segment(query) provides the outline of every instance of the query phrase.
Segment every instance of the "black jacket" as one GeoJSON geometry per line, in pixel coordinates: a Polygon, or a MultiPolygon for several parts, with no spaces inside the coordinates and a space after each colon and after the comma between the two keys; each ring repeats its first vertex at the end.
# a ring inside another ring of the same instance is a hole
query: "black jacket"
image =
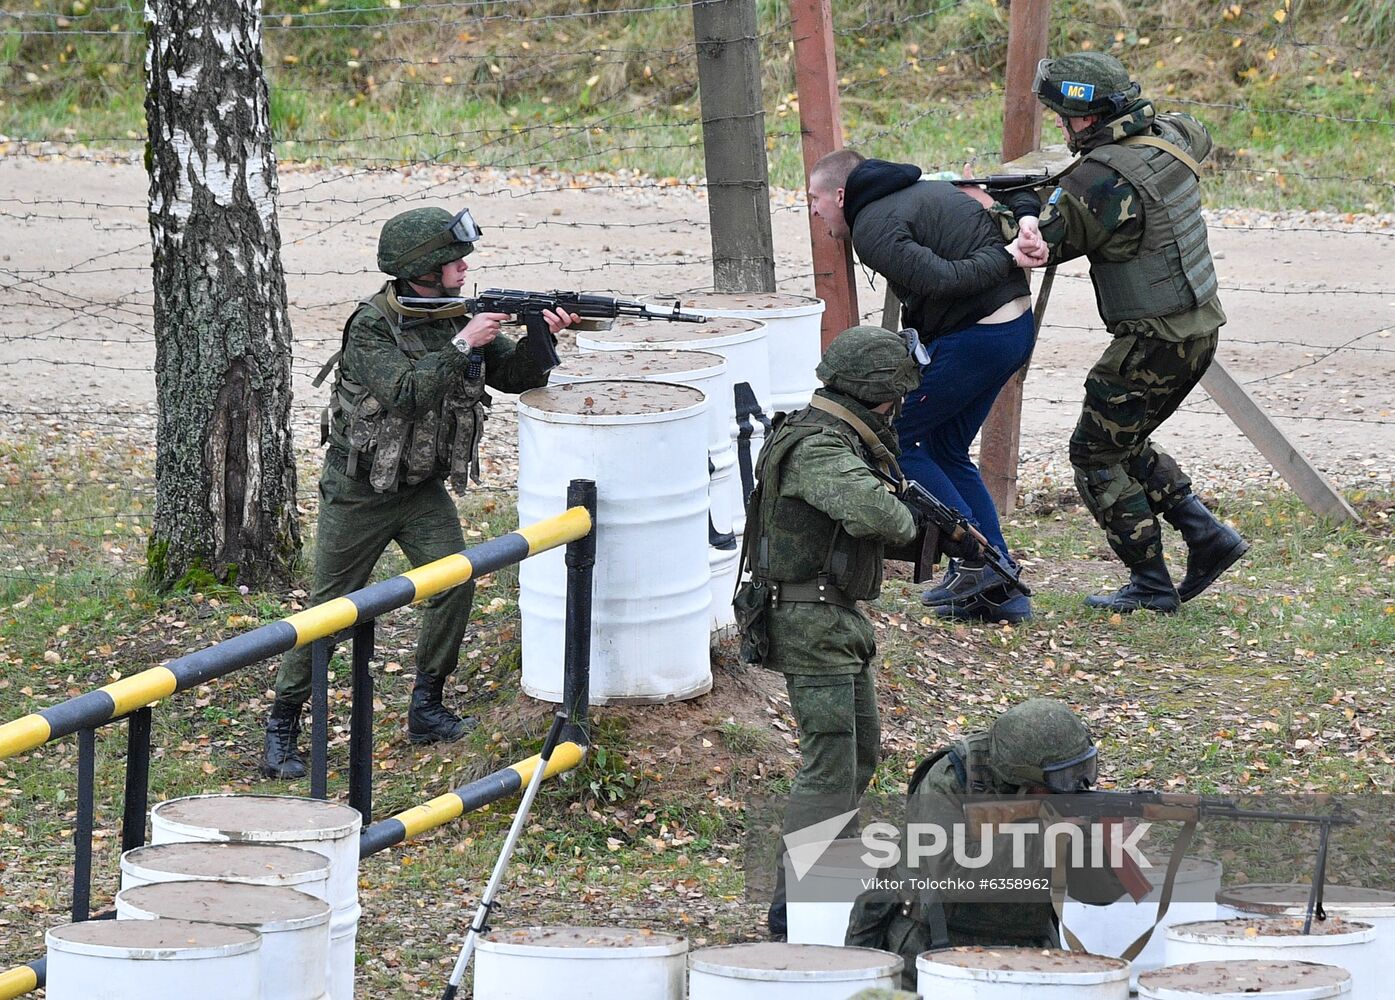
{"type": "Polygon", "coordinates": [[[1014,299],[1029,294],[1028,280],[1007,252],[999,226],[984,208],[947,181],[921,181],[919,167],[869,158],[850,174],[844,188],[844,216],[851,230],[853,247],[862,262],[884,276],[903,305],[902,325],[916,328],[925,342],[972,325],[1014,299]]]}

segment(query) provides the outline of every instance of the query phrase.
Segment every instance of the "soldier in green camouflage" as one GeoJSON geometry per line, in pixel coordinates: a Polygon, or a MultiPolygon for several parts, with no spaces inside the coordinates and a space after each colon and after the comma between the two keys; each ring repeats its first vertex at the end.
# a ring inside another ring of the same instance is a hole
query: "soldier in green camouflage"
{"type": "MultiPolygon", "coordinates": [[[[345,325],[342,348],[320,372],[316,385],[334,368],[334,385],[321,430],[328,445],[319,486],[320,503],[311,604],[317,605],[364,587],[385,547],[394,541],[415,567],[464,549],[459,515],[445,485],[446,478],[459,495],[478,474],[478,448],[489,402],[486,385],[510,393],[546,384],[546,375],[511,338],[499,332],[507,314],[484,313],[470,317],[452,306],[438,312],[405,306],[400,297],[457,297],[468,269],[465,259],[481,236],[467,209],[455,215],[436,207],[403,211],[383,225],[378,247],[378,267],[394,279],[359,304],[345,325]]],[[[424,601],[407,730],[412,743],[458,740],[475,725],[443,706],[444,683],[456,668],[474,594],[473,581],[424,601]]],[[[286,653],[277,676],[260,769],[263,776],[287,779],[303,777],[306,768],[296,749],[301,710],[310,693],[310,645],[286,653]]],[[[552,334],[576,321],[568,312],[545,314],[552,334]]]]}
{"type": "MultiPolygon", "coordinates": [[[[802,766],[793,783],[783,825],[787,834],[856,807],[879,762],[880,732],[872,663],[876,650],[873,628],[856,603],[876,598],[881,588],[884,544],[905,544],[917,535],[913,515],[872,472],[870,465],[894,471],[899,448],[891,413],[904,394],[919,384],[919,368],[902,336],[879,327],[861,326],[842,332],[827,349],[815,373],[823,383],[808,407],[785,418],[764,445],[756,472],[758,482],[749,502],[744,556],[751,569],[751,580],[741,586],[734,604],[743,635],[743,658],[783,673],[800,735],[802,766]]],[[[779,937],[786,931],[782,873],[769,916],[771,933],[779,937]]]]}
{"type": "MultiPolygon", "coordinates": [[[[1218,521],[1192,492],[1190,481],[1170,456],[1155,447],[1150,437],[1197,385],[1215,353],[1219,327],[1225,322],[1201,209],[1198,165],[1212,149],[1209,134],[1199,122],[1187,115],[1157,113],[1118,60],[1107,54],[1087,52],[1041,62],[1033,89],[1042,103],[1056,112],[1069,147],[1081,157],[1050,195],[1040,215],[1039,232],[1050,249],[1049,265],[1086,255],[1100,313],[1114,340],[1087,377],[1082,413],[1069,444],[1077,488],[1118,556],[1130,569],[1130,582],[1115,593],[1087,598],[1088,605],[1125,613],[1141,608],[1169,612],[1199,594],[1249,548],[1237,532],[1218,521]],[[1175,587],[1163,559],[1159,515],[1180,531],[1188,549],[1186,577],[1175,587]]],[[[1034,225],[1026,219],[1022,229],[1029,238],[1034,225]]]]}
{"type": "MultiPolygon", "coordinates": [[[[1053,873],[1043,865],[1042,833],[1027,834],[1015,852],[1013,834],[1002,831],[970,852],[985,863],[967,871],[949,850],[921,856],[913,867],[903,861],[894,874],[902,889],[873,888],[858,897],[851,914],[846,944],[897,950],[913,970],[915,953],[948,946],[1060,948],[1059,922],[1047,888],[1030,888],[996,900],[932,887],[952,885],[957,880],[1020,880],[1035,887],[1050,883],[1053,873]]],[[[906,823],[943,831],[948,839],[967,822],[963,806],[972,799],[1086,792],[1098,778],[1097,750],[1089,730],[1067,705],[1052,699],[1031,699],[1002,712],[988,730],[972,733],[921,762],[913,775],[907,794],[906,823]]],[[[1069,866],[1062,873],[1073,900],[1102,906],[1117,899],[1126,891],[1112,869],[1088,864],[1069,866]]],[[[1088,830],[1080,857],[1091,857],[1088,830]]]]}

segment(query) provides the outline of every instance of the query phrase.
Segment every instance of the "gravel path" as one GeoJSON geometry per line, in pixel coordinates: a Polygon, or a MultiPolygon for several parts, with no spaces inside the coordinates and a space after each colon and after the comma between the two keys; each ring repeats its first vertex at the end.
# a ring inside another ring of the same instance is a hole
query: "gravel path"
{"type": "MultiPolygon", "coordinates": [[[[323,395],[309,380],[335,348],[348,304],[375,288],[374,245],[382,220],[414,204],[468,204],[485,225],[485,240],[471,260],[481,286],[572,287],[635,295],[709,286],[708,206],[700,190],[626,174],[581,178],[551,173],[461,172],[435,168],[366,172],[286,167],[281,174],[280,218],[295,344],[296,437],[307,453],[314,450],[323,395]]],[[[1221,210],[1208,215],[1227,314],[1220,356],[1326,475],[1345,486],[1391,487],[1395,479],[1395,285],[1385,265],[1395,247],[1395,217],[1221,210]]],[[[0,157],[0,209],[7,217],[8,240],[0,256],[0,424],[7,436],[55,420],[79,430],[130,429],[142,434],[153,425],[153,349],[144,171],[131,161],[0,157]]],[[[1078,261],[1061,268],[1025,391],[1022,481],[1030,489],[1070,483],[1065,444],[1078,409],[1082,377],[1105,345],[1085,267],[1078,261]]],[[[1158,437],[1205,489],[1270,481],[1270,467],[1199,389],[1158,437]]],[[[812,294],[806,213],[799,193],[775,192],[772,203],[779,284],[784,291],[812,294]]],[[[489,450],[507,474],[513,407],[497,400],[489,450]]],[[[879,319],[883,285],[858,269],[863,313],[879,319]]]]}

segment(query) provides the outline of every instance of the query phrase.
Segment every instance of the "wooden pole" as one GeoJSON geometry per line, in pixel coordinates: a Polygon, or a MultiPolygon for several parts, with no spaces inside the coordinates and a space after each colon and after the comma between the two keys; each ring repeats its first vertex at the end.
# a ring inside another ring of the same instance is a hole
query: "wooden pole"
{"type": "MultiPolygon", "coordinates": [[[[1010,161],[1038,148],[1040,143],[1042,113],[1031,87],[1037,63],[1046,56],[1051,0],[1015,0],[1011,3],[1003,139],[1003,161],[1010,161]]],[[[979,463],[984,483],[998,510],[1003,513],[1012,510],[1016,503],[1023,387],[1026,375],[1026,365],[1011,378],[1000,393],[982,429],[979,463]]]]}
{"type": "MultiPolygon", "coordinates": [[[[796,89],[799,102],[803,159],[807,179],[814,164],[824,155],[842,147],[843,141],[830,0],[790,0],[795,52],[796,89]]],[[[843,330],[859,323],[855,276],[850,244],[830,238],[825,226],[810,213],[809,220],[816,295],[825,302],[820,338],[824,348],[843,330]]]]}
{"type": "Polygon", "coordinates": [[[756,4],[756,0],[710,0],[693,6],[692,11],[698,65],[713,258],[714,287],[718,292],[775,292],[775,278],[756,4]]]}
{"type": "Polygon", "coordinates": [[[1246,389],[1227,370],[1218,359],[1213,359],[1200,384],[1212,398],[1314,513],[1331,518],[1338,523],[1359,523],[1362,519],[1341,494],[1288,438],[1246,389]]]}

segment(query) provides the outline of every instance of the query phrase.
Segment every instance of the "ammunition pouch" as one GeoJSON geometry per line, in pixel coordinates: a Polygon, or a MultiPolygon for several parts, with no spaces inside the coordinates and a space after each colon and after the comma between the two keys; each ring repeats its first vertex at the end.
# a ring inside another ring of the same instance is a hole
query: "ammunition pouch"
{"type": "Polygon", "coordinates": [[[926,951],[947,946],[949,941],[944,904],[935,890],[904,894],[889,888],[874,888],[861,893],[854,902],[845,936],[844,945],[878,949],[900,955],[903,959],[902,983],[908,990],[916,989],[916,959],[926,951]]]}
{"type": "Polygon", "coordinates": [[[741,637],[740,658],[743,663],[762,665],[769,653],[769,610],[772,598],[771,586],[762,580],[752,579],[741,584],[737,589],[732,602],[733,612],[741,637]]]}
{"type": "MultiPolygon", "coordinates": [[[[322,442],[331,441],[347,451],[346,472],[351,478],[361,478],[360,464],[368,464],[368,481],[376,492],[393,493],[403,484],[413,486],[436,476],[446,475],[453,490],[462,495],[471,480],[479,481],[479,447],[490,401],[486,392],[482,365],[453,380],[440,403],[432,410],[411,419],[388,409],[362,385],[352,380],[343,369],[341,349],[319,374],[317,385],[335,365],[339,365],[329,404],[322,417],[322,442]],[[342,434],[342,443],[334,435],[342,434]]],[[[404,355],[415,360],[429,353],[416,331],[403,331],[396,313],[383,301],[386,291],[361,304],[377,312],[388,326],[404,355]]],[[[345,328],[345,343],[352,317],[345,328]]]]}

